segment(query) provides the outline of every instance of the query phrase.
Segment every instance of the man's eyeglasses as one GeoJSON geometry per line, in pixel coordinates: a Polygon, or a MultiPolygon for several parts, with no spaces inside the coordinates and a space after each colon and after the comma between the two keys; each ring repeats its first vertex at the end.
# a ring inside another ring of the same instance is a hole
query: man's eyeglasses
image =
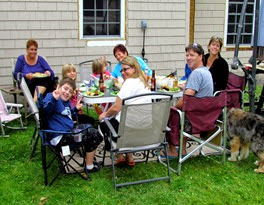
{"type": "Polygon", "coordinates": [[[132,67],[125,67],[127,68],[123,68],[122,67],[121,72],[124,72],[131,68],[132,67]]]}

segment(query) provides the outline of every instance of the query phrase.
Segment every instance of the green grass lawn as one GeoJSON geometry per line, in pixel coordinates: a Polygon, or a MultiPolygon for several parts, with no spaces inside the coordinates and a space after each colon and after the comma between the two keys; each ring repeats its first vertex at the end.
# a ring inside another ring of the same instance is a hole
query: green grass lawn
{"type": "MultiPolygon", "coordinates": [[[[29,143],[33,132],[33,122],[31,119],[28,129],[24,131],[18,131],[8,130],[9,138],[0,138],[0,204],[39,204],[41,197],[46,197],[46,204],[262,204],[264,189],[263,183],[264,179],[264,175],[253,173],[255,166],[253,163],[257,158],[251,153],[249,158],[241,162],[233,163],[227,162],[223,165],[204,157],[198,157],[187,160],[183,165],[181,176],[171,173],[172,177],[171,185],[164,181],[126,187],[119,189],[116,192],[113,187],[112,173],[110,168],[103,168],[100,172],[92,174],[92,181],[87,181],[82,179],[76,174],[67,174],[62,175],[49,187],[44,186],[42,169],[41,164],[41,155],[39,146],[34,160],[29,161],[30,149],[29,143]]],[[[148,164],[137,164],[135,168],[131,169],[118,169],[118,180],[131,180],[143,177],[149,178],[167,173],[165,167],[155,161],[148,164]]],[[[178,162],[171,160],[171,166],[176,168],[178,162]]],[[[221,160],[219,156],[214,158],[221,160]]]]}
{"type": "MultiPolygon", "coordinates": [[[[92,174],[92,181],[87,181],[82,179],[76,174],[67,174],[62,175],[56,180],[52,186],[48,187],[44,185],[41,159],[40,146],[39,145],[35,156],[32,161],[29,161],[30,149],[30,141],[34,128],[34,122],[32,117],[29,121],[28,129],[24,131],[6,130],[11,138],[0,138],[0,204],[35,204],[39,204],[42,197],[46,198],[45,204],[131,204],[223,204],[262,204],[264,197],[264,175],[254,173],[255,166],[254,162],[257,158],[251,153],[248,159],[241,162],[226,162],[224,165],[215,161],[202,156],[189,159],[183,164],[181,176],[171,173],[172,179],[170,184],[164,181],[126,187],[116,190],[113,187],[112,172],[110,168],[103,168],[100,172],[92,174]]],[[[141,178],[149,178],[166,173],[166,168],[157,162],[150,162],[149,164],[138,164],[132,169],[118,169],[118,180],[123,181],[124,179],[133,180],[141,178]]],[[[177,160],[171,160],[171,166],[177,168],[177,160]]],[[[216,155],[214,158],[220,161],[221,157],[216,155]]]]}

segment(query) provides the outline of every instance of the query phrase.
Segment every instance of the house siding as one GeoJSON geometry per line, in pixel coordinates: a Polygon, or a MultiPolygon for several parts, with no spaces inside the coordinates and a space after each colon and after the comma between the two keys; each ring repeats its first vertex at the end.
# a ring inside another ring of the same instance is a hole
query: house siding
{"type": "MultiPolygon", "coordinates": [[[[12,84],[12,77],[11,58],[16,58],[25,52],[25,46],[26,42],[29,38],[33,38],[37,40],[39,44],[38,54],[46,57],[47,61],[58,76],[61,77],[61,69],[63,64],[68,63],[73,63],[78,70],[78,63],[83,61],[97,58],[100,56],[106,56],[107,60],[111,61],[114,67],[116,60],[112,54],[113,46],[91,47],[87,47],[87,40],[79,40],[78,0],[52,0],[22,1],[8,0],[0,2],[0,87],[8,86],[12,84]]],[[[147,27],[145,35],[145,56],[149,61],[149,65],[152,69],[156,69],[158,73],[168,73],[173,68],[177,68],[180,75],[183,75],[184,61],[184,48],[188,41],[188,35],[186,27],[188,27],[189,16],[188,11],[188,2],[185,0],[126,0],[126,45],[130,54],[141,56],[143,40],[143,32],[141,28],[141,20],[147,20],[147,27]]]]}

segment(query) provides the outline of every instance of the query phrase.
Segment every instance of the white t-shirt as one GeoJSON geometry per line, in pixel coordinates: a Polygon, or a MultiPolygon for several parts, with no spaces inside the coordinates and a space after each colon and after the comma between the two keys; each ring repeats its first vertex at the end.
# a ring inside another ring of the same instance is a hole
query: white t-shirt
{"type": "MultiPolygon", "coordinates": [[[[122,99],[136,95],[147,93],[151,92],[148,87],[145,87],[144,83],[138,78],[129,78],[124,82],[120,91],[117,96],[122,99]]],[[[133,108],[132,112],[128,112],[126,118],[126,122],[130,122],[130,127],[135,127],[141,124],[146,124],[144,125],[151,123],[151,106],[146,106],[143,111],[140,107],[138,111],[136,107],[133,107],[133,108]]],[[[138,104],[151,103],[151,99],[146,97],[140,97],[142,98],[138,98],[126,101],[126,104],[138,104]]],[[[116,117],[116,121],[120,122],[121,112],[119,112],[116,117]]]]}

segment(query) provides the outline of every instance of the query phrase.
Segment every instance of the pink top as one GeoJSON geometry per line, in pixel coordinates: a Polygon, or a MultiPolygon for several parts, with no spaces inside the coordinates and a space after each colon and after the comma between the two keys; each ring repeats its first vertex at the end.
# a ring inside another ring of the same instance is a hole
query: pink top
{"type": "MultiPolygon", "coordinates": [[[[106,70],[104,73],[104,75],[109,76],[110,78],[111,74],[110,72],[106,70]]],[[[100,74],[97,74],[93,73],[92,76],[99,78],[100,78],[100,74]]]]}
{"type": "MultiPolygon", "coordinates": [[[[71,107],[71,108],[75,107],[78,99],[77,95],[78,97],[78,90],[76,94],[76,95],[73,96],[70,101],[71,107]]],[[[83,112],[81,108],[78,113],[79,114],[83,114],[83,112]]]]}

